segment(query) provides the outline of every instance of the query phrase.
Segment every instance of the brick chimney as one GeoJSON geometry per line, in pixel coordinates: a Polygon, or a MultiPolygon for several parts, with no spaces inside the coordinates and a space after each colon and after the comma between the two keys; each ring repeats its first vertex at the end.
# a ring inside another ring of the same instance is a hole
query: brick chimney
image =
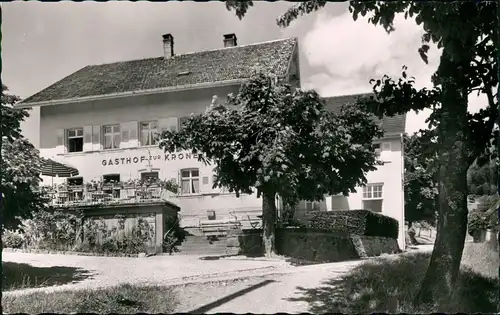
{"type": "Polygon", "coordinates": [[[232,47],[237,46],[237,39],[235,34],[233,33],[231,34],[227,34],[223,35],[224,37],[224,47],[232,47]]]}
{"type": "Polygon", "coordinates": [[[166,59],[168,59],[174,56],[174,40],[172,35],[170,34],[166,34],[161,37],[163,37],[164,57],[166,59]]]}

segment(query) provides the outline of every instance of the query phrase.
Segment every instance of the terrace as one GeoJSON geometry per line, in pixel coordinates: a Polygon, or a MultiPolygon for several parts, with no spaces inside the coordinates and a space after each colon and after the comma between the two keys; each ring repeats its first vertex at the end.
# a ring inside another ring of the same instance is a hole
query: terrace
{"type": "Polygon", "coordinates": [[[86,183],[79,181],[73,181],[69,180],[64,184],[42,187],[49,197],[49,204],[58,208],[83,207],[95,205],[115,205],[126,204],[149,203],[155,203],[174,195],[177,191],[177,185],[171,181],[163,181],[156,179],[148,180],[132,180],[124,182],[115,181],[100,182],[102,181],[93,181],[86,183]]]}

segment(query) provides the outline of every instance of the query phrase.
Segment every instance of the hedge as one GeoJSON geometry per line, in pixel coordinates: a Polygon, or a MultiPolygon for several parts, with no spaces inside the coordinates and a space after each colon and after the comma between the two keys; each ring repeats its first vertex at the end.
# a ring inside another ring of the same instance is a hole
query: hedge
{"type": "Polygon", "coordinates": [[[317,229],[327,230],[335,232],[347,233],[351,235],[378,236],[381,237],[388,237],[397,239],[398,235],[398,229],[399,225],[398,221],[393,218],[367,210],[342,210],[338,211],[316,211],[309,214],[308,219],[307,227],[317,229]]]}

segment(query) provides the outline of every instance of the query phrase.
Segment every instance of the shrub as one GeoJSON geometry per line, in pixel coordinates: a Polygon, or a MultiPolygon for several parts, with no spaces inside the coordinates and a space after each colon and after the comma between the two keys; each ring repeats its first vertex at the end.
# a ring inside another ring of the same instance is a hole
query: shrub
{"type": "Polygon", "coordinates": [[[356,235],[387,237],[397,239],[398,235],[398,222],[393,218],[366,210],[342,210],[340,211],[319,211],[311,213],[307,226],[311,228],[341,232],[356,235]]]}
{"type": "Polygon", "coordinates": [[[488,218],[485,214],[485,213],[481,211],[475,210],[476,211],[472,211],[469,215],[468,222],[468,231],[471,236],[474,236],[476,232],[483,230],[487,230],[489,226],[489,222],[488,218]]]}
{"type": "Polygon", "coordinates": [[[4,247],[9,248],[20,248],[23,246],[24,242],[24,237],[23,235],[20,231],[6,230],[3,233],[2,238],[2,242],[4,247]]]}
{"type": "Polygon", "coordinates": [[[109,228],[103,217],[96,219],[88,218],[84,224],[84,233],[83,244],[79,245],[75,250],[84,252],[107,253],[137,254],[143,252],[147,252],[147,244],[155,238],[155,233],[154,226],[150,225],[148,221],[142,217],[138,217],[136,224],[132,229],[130,233],[125,234],[125,217],[121,215],[114,216],[118,219],[118,227],[109,228]]]}
{"type": "Polygon", "coordinates": [[[20,229],[23,231],[26,245],[29,248],[44,249],[63,250],[71,248],[75,242],[77,230],[77,224],[80,219],[80,213],[69,213],[57,211],[39,211],[34,213],[31,219],[25,219],[21,221],[20,229]]]}

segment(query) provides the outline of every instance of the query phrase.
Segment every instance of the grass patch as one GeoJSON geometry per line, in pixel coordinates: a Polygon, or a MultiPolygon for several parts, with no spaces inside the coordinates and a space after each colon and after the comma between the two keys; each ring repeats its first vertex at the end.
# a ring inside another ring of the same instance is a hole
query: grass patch
{"type": "Polygon", "coordinates": [[[158,286],[138,286],[127,284],[109,288],[92,290],[64,291],[45,293],[34,293],[15,296],[11,295],[4,296],[2,300],[3,309],[5,313],[26,313],[30,314],[47,313],[102,313],[107,314],[111,313],[120,314],[151,313],[172,313],[176,305],[176,297],[171,288],[158,286]]]}
{"type": "Polygon", "coordinates": [[[498,249],[491,243],[466,243],[464,249],[461,264],[486,277],[498,279],[499,275],[499,270],[498,269],[500,264],[499,260],[499,256],[498,249]]]}
{"type": "Polygon", "coordinates": [[[2,262],[3,276],[2,290],[5,291],[20,289],[61,285],[81,281],[89,277],[90,273],[86,270],[78,268],[58,266],[50,267],[38,267],[23,263],[7,262],[2,262]]]}
{"type": "MultiPolygon", "coordinates": [[[[310,313],[403,313],[418,314],[439,312],[452,313],[460,312],[467,313],[491,313],[496,312],[498,288],[498,280],[484,276],[467,267],[462,268],[457,285],[457,294],[453,301],[454,309],[450,310],[439,310],[423,305],[417,309],[413,308],[412,303],[427,269],[431,253],[410,253],[396,257],[379,258],[374,261],[364,263],[345,276],[325,282],[323,287],[311,289],[299,288],[303,296],[299,298],[294,298],[293,301],[307,301],[311,306],[310,313]]],[[[482,256],[476,256],[476,260],[483,259],[482,256]]]]}

